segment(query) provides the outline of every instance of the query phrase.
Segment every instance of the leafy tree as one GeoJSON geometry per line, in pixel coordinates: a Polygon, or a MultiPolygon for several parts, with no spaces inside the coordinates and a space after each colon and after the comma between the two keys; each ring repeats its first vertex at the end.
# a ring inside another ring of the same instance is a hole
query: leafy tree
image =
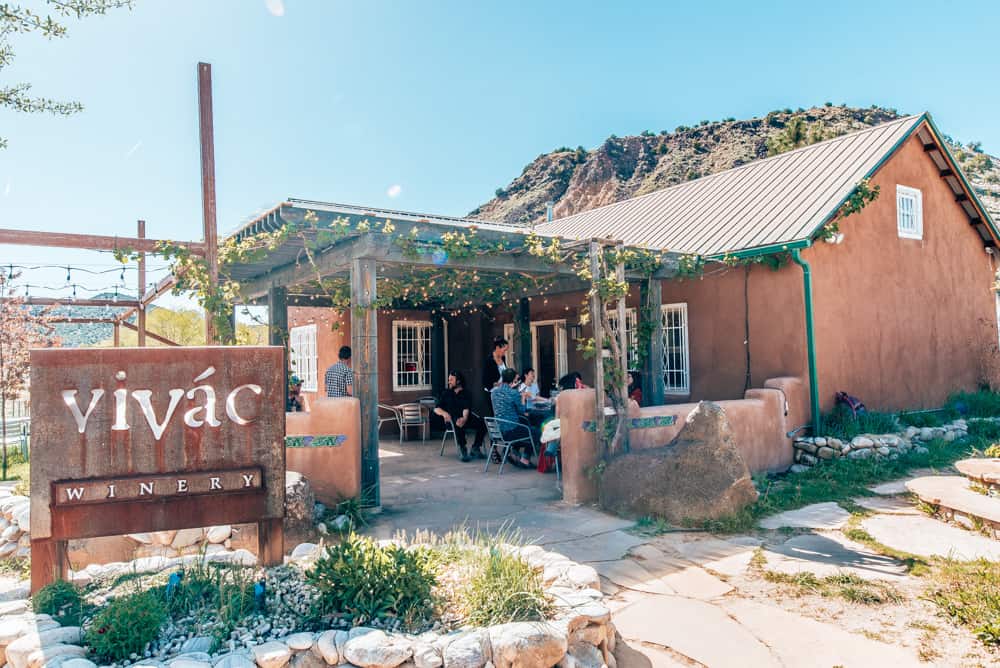
{"type": "MultiPolygon", "coordinates": [[[[148,311],[146,325],[147,330],[181,345],[199,346],[204,344],[204,322],[202,314],[196,310],[184,309],[176,311],[164,308],[156,308],[148,311]]],[[[120,332],[120,346],[137,346],[137,332],[128,329],[122,328],[120,332]]],[[[113,338],[109,338],[96,344],[97,347],[113,347],[113,338]]],[[[166,345],[147,337],[147,346],[159,346],[166,345]]]]}
{"type": "MultiPolygon", "coordinates": [[[[65,37],[67,33],[66,25],[61,21],[71,18],[80,19],[92,15],[101,15],[112,9],[132,6],[132,0],[45,0],[46,4],[55,10],[56,19],[51,15],[42,16],[25,7],[14,4],[0,3],[0,72],[14,61],[14,50],[10,42],[11,36],[18,34],[36,34],[48,39],[65,37]]],[[[83,107],[79,101],[62,101],[30,95],[31,83],[22,82],[13,84],[0,84],[0,107],[26,113],[39,113],[46,112],[58,115],[71,115],[82,111],[83,107]]],[[[0,148],[5,148],[7,143],[5,138],[0,137],[0,148]]]]}
{"type": "MultiPolygon", "coordinates": [[[[5,438],[7,433],[6,410],[7,401],[16,399],[25,386],[29,370],[29,348],[53,344],[51,327],[47,311],[38,312],[27,306],[24,297],[11,294],[11,283],[19,274],[0,272],[0,301],[0,433],[5,438]]],[[[2,478],[7,478],[8,456],[5,440],[0,445],[2,449],[2,478]]]]}
{"type": "Polygon", "coordinates": [[[766,143],[769,156],[777,155],[800,147],[820,142],[827,138],[827,134],[820,122],[810,125],[801,117],[795,116],[788,121],[783,130],[769,137],[766,143]]]}

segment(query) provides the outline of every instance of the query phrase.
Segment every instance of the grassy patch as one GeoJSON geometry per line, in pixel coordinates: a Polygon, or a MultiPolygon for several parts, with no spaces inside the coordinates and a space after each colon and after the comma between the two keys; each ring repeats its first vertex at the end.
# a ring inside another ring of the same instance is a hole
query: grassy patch
{"type": "Polygon", "coordinates": [[[894,432],[900,428],[895,415],[870,411],[854,415],[850,409],[843,405],[838,405],[834,410],[821,416],[821,431],[823,435],[848,440],[862,434],[880,434],[894,432]]]}
{"type": "Polygon", "coordinates": [[[961,392],[950,395],[945,407],[967,417],[995,417],[1000,416],[1000,393],[984,390],[976,392],[961,392]]]}
{"type": "Polygon", "coordinates": [[[757,501],[739,512],[719,519],[692,523],[712,531],[723,533],[741,532],[752,529],[760,517],[820,502],[848,502],[855,497],[872,495],[867,486],[905,476],[912,468],[942,468],[969,455],[972,445],[981,444],[977,441],[951,441],[935,440],[925,444],[928,452],[920,453],[912,450],[895,460],[870,458],[862,460],[840,459],[810,469],[804,473],[781,475],[769,479],[760,488],[760,496],[757,501]]]}
{"type": "Polygon", "coordinates": [[[966,562],[942,559],[938,561],[933,577],[933,584],[925,593],[924,597],[935,604],[943,614],[973,631],[984,644],[1000,646],[1000,563],[981,560],[966,562]]]}
{"type": "Polygon", "coordinates": [[[633,526],[629,528],[629,532],[641,536],[656,536],[671,532],[677,529],[664,519],[651,516],[644,516],[639,518],[633,526]]]}
{"type": "Polygon", "coordinates": [[[820,578],[813,573],[807,571],[791,574],[765,570],[763,574],[764,579],[772,583],[788,585],[804,593],[817,594],[826,597],[840,598],[851,603],[869,605],[897,604],[904,600],[903,595],[894,587],[888,583],[876,580],[871,581],[849,573],[841,573],[820,578]]]}
{"type": "Polygon", "coordinates": [[[1000,424],[987,420],[971,420],[967,422],[969,435],[973,437],[995,441],[996,439],[1000,438],[1000,424]]]}
{"type": "Polygon", "coordinates": [[[925,411],[909,413],[902,413],[898,415],[898,420],[900,424],[906,427],[911,426],[921,428],[927,427],[930,428],[941,427],[946,423],[959,417],[957,412],[948,408],[943,408],[935,411],[925,411]]]}

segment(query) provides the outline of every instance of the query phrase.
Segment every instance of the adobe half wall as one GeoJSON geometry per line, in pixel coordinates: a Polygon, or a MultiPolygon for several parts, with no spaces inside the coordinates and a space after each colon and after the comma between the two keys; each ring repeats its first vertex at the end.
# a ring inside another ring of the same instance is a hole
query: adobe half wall
{"type": "Polygon", "coordinates": [[[995,271],[981,241],[915,134],[905,142],[871,179],[880,189],[880,196],[859,213],[842,220],[840,227],[845,239],[838,245],[819,243],[801,253],[813,269],[817,366],[822,410],[833,408],[835,392],[842,390],[858,397],[871,409],[890,410],[939,407],[955,389],[973,390],[988,375],[983,362],[985,348],[995,348],[998,336],[995,298],[991,289],[995,271]],[[923,196],[923,240],[899,238],[897,231],[896,184],[919,188],[923,196]]]}
{"type": "MultiPolygon", "coordinates": [[[[743,399],[717,401],[726,414],[733,432],[735,442],[751,473],[785,471],[793,462],[793,447],[788,432],[805,423],[809,414],[807,385],[799,378],[781,377],[766,380],[765,387],[747,390],[743,399]]],[[[557,398],[557,413],[560,425],[564,501],[572,503],[596,502],[598,496],[598,482],[589,472],[601,460],[595,433],[584,429],[585,422],[594,420],[594,390],[563,391],[557,398]]],[[[680,432],[697,403],[689,403],[640,408],[633,403],[630,415],[635,418],[650,418],[660,416],[673,416],[674,425],[630,430],[630,444],[633,451],[666,446],[680,432]]]]}

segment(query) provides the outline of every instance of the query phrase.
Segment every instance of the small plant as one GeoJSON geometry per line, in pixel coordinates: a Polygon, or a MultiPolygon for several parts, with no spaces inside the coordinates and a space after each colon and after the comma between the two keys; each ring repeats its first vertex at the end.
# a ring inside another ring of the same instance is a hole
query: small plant
{"type": "Polygon", "coordinates": [[[899,423],[903,426],[911,426],[919,428],[931,428],[940,427],[948,421],[958,416],[948,409],[942,409],[937,411],[926,411],[906,413],[902,413],[898,415],[899,423]]]}
{"type": "Polygon", "coordinates": [[[540,575],[518,556],[508,553],[495,545],[481,551],[472,572],[472,577],[462,592],[463,605],[467,623],[479,626],[486,626],[521,621],[543,621],[550,611],[551,607],[544,590],[540,575]]]}
{"type": "Polygon", "coordinates": [[[840,573],[820,578],[811,572],[805,571],[793,574],[789,574],[772,571],[764,571],[763,578],[772,583],[791,585],[801,591],[816,594],[826,597],[836,597],[852,603],[867,605],[880,605],[888,603],[900,603],[903,599],[902,594],[893,586],[885,582],[867,580],[856,575],[848,573],[840,573]]]}
{"type": "Polygon", "coordinates": [[[1000,458],[1000,444],[994,443],[985,449],[984,452],[985,457],[990,458],[1000,458]]]}
{"type": "Polygon", "coordinates": [[[137,591],[109,601],[106,606],[93,617],[85,632],[85,642],[101,662],[118,662],[128,659],[131,654],[142,654],[146,645],[157,637],[161,627],[168,617],[167,609],[162,599],[162,591],[157,589],[137,591]]]}
{"type": "Polygon", "coordinates": [[[314,615],[320,619],[343,612],[357,625],[376,619],[390,617],[400,618],[408,626],[427,619],[433,610],[432,589],[436,583],[436,576],[432,568],[430,550],[423,545],[409,550],[394,544],[381,546],[373,540],[351,533],[340,544],[327,548],[327,554],[319,559],[311,570],[306,573],[307,580],[318,589],[320,594],[315,604],[314,615]]]}
{"type": "Polygon", "coordinates": [[[79,626],[81,621],[83,606],[83,599],[80,591],[74,584],[62,580],[58,580],[41,588],[32,598],[32,608],[37,613],[48,614],[61,624],[67,626],[79,626]]]}

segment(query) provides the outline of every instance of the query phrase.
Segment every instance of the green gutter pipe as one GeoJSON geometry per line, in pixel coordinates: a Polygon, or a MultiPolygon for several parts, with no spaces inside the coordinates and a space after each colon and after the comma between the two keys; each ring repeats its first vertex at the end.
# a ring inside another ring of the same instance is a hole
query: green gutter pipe
{"type": "Polygon", "coordinates": [[[792,260],[802,268],[803,278],[804,307],[807,349],[810,401],[812,417],[811,421],[813,436],[820,436],[820,411],[819,394],[817,381],[812,298],[812,289],[811,270],[810,265],[801,257],[799,248],[791,249],[792,260]]]}

